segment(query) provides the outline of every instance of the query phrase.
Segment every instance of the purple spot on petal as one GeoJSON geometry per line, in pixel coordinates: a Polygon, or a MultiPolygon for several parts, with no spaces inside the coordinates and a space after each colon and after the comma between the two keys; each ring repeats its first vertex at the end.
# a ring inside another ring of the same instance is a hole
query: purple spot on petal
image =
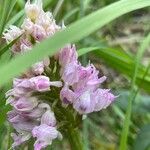
{"type": "Polygon", "coordinates": [[[64,96],[63,102],[66,104],[70,104],[70,101],[65,97],[64,96]]]}
{"type": "Polygon", "coordinates": [[[86,107],[82,106],[79,107],[81,111],[86,111],[86,107]]]}

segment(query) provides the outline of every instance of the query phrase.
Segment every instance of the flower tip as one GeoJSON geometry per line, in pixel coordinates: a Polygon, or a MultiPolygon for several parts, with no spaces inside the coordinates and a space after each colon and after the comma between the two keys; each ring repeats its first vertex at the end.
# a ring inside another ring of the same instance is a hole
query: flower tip
{"type": "Polygon", "coordinates": [[[85,120],[87,117],[87,115],[83,115],[82,118],[82,120],[85,120]]]}
{"type": "Polygon", "coordinates": [[[66,27],[64,23],[64,19],[62,22],[62,29],[65,29],[66,27]]]}
{"type": "Polygon", "coordinates": [[[59,131],[58,134],[58,139],[61,140],[63,139],[63,137],[61,133],[59,131]]]}

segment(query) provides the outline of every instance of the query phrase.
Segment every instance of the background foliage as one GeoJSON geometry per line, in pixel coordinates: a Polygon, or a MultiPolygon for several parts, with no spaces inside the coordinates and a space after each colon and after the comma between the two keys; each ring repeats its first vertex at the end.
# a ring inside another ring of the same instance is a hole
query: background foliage
{"type": "MultiPolygon", "coordinates": [[[[0,121],[0,150],[8,150],[12,142],[10,135],[11,131],[13,130],[6,120],[6,113],[11,107],[5,105],[5,91],[11,88],[11,82],[7,80],[22,71],[36,61],[39,57],[41,47],[47,45],[47,51],[49,51],[42,55],[52,54],[56,48],[55,46],[59,42],[60,46],[64,44],[63,42],[72,42],[81,39],[80,41],[76,43],[82,64],[87,64],[89,59],[93,62],[103,75],[109,76],[107,82],[103,87],[108,87],[113,89],[114,93],[119,94],[119,97],[113,105],[106,110],[89,115],[87,119],[84,120],[81,126],[81,132],[83,135],[83,141],[85,150],[116,150],[114,149],[127,150],[126,146],[132,150],[145,150],[150,149],[150,85],[150,78],[149,63],[150,53],[149,44],[150,38],[149,34],[150,28],[149,24],[150,20],[150,11],[148,7],[138,10],[135,9],[141,8],[146,6],[150,6],[150,0],[122,0],[106,8],[100,9],[116,1],[114,0],[77,0],[73,1],[67,0],[43,0],[45,9],[53,12],[58,24],[62,24],[62,19],[69,28],[64,32],[66,39],[63,41],[61,33],[54,37],[50,43],[54,42],[51,50],[46,40],[42,45],[37,46],[33,49],[37,50],[37,53],[34,52],[24,57],[18,57],[18,60],[11,60],[9,48],[12,44],[6,46],[5,42],[1,37],[0,42],[0,121]],[[98,9],[98,12],[91,15],[90,22],[85,16],[92,13],[98,9]],[[83,18],[84,19],[70,26],[68,25],[83,18]],[[28,58],[29,64],[25,63],[26,58],[28,58]],[[131,13],[123,15],[126,11],[131,13]],[[103,26],[104,27],[96,31],[95,30],[103,26]],[[84,30],[80,32],[80,28],[84,28],[84,30]],[[2,82],[8,82],[2,86],[2,82]],[[115,18],[119,16],[122,16],[116,20],[115,18]],[[130,129],[128,133],[129,123],[130,125],[130,129]],[[112,23],[108,22],[115,19],[112,23]],[[137,11],[130,12],[131,10],[135,10],[137,11]],[[89,23],[93,24],[91,27],[89,23]],[[128,142],[126,140],[128,135],[128,142]]],[[[8,28],[10,24],[20,25],[23,19],[24,15],[23,9],[25,2],[24,0],[0,0],[0,28],[0,37],[5,28],[8,28]]],[[[50,147],[47,149],[69,149],[68,143],[64,138],[63,142],[56,142],[50,147]]],[[[31,144],[29,143],[18,149],[32,149],[31,144]]]]}

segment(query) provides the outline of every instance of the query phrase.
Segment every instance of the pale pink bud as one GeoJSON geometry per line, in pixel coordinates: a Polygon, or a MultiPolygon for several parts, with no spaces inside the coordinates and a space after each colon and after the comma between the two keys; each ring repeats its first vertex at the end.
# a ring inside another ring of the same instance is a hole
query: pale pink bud
{"type": "Polygon", "coordinates": [[[12,96],[19,97],[26,95],[26,96],[31,94],[30,93],[28,90],[27,90],[23,88],[16,88],[12,89],[8,91],[7,91],[5,95],[6,95],[6,97],[12,96]],[[29,92],[28,94],[26,93],[29,92]]]}
{"type": "Polygon", "coordinates": [[[9,43],[16,39],[22,34],[23,34],[24,31],[19,28],[15,26],[11,25],[9,29],[5,31],[7,32],[3,33],[4,37],[5,40],[6,38],[7,43],[9,43]]]}
{"type": "Polygon", "coordinates": [[[32,70],[34,74],[39,75],[41,75],[44,71],[44,63],[43,62],[39,62],[37,63],[32,66],[32,70]]]}
{"type": "Polygon", "coordinates": [[[34,28],[34,24],[31,20],[30,18],[25,18],[25,19],[21,27],[30,34],[32,33],[34,28]]]}
{"type": "Polygon", "coordinates": [[[36,98],[34,97],[21,97],[21,99],[20,97],[14,105],[14,108],[19,111],[30,111],[38,105],[38,102],[36,98]]]}
{"type": "Polygon", "coordinates": [[[47,36],[51,36],[55,34],[55,33],[61,29],[61,27],[59,27],[59,26],[54,23],[56,22],[54,22],[50,24],[46,29],[47,36]]]}
{"type": "Polygon", "coordinates": [[[26,141],[28,141],[31,137],[31,133],[27,132],[22,132],[22,133],[18,135],[14,133],[11,134],[12,139],[13,137],[14,143],[13,142],[12,146],[14,149],[15,147],[20,145],[26,141]]]}
{"type": "Polygon", "coordinates": [[[109,89],[108,89],[98,89],[95,93],[95,99],[96,103],[95,107],[95,111],[101,111],[99,110],[104,109],[108,107],[115,99],[116,98],[118,97],[116,95],[115,97],[112,93],[111,94],[109,89]]]}
{"type": "Polygon", "coordinates": [[[78,55],[77,54],[75,45],[71,46],[73,45],[68,45],[64,48],[60,50],[62,51],[59,52],[59,62],[62,67],[66,66],[67,64],[72,63],[72,62],[77,63],[77,59],[78,55]]]}
{"type": "Polygon", "coordinates": [[[72,104],[76,97],[75,93],[71,90],[69,88],[66,84],[62,89],[60,93],[60,98],[63,103],[63,104],[68,105],[68,104],[72,104]]]}
{"type": "Polygon", "coordinates": [[[56,125],[56,120],[55,116],[53,112],[49,110],[47,110],[43,115],[41,118],[41,124],[47,124],[49,126],[55,127],[56,125]]]}
{"type": "Polygon", "coordinates": [[[46,38],[46,33],[43,27],[39,25],[35,24],[33,28],[33,33],[32,34],[36,41],[40,41],[46,38]]]}
{"type": "Polygon", "coordinates": [[[45,57],[43,61],[44,65],[44,66],[48,67],[50,63],[50,59],[47,57],[46,59],[45,57]]]}
{"type": "Polygon", "coordinates": [[[37,91],[46,91],[50,90],[50,81],[48,77],[44,76],[36,76],[38,77],[34,77],[30,79],[30,81],[32,84],[32,89],[36,90],[37,91]]]}
{"type": "Polygon", "coordinates": [[[47,12],[45,13],[41,13],[36,21],[36,25],[37,24],[41,26],[46,30],[48,30],[46,29],[52,25],[54,25],[54,29],[52,26],[51,29],[51,30],[55,31],[55,26],[57,25],[53,23],[55,23],[51,12],[47,12]]]}
{"type": "Polygon", "coordinates": [[[79,80],[79,74],[78,73],[79,65],[73,62],[74,63],[70,63],[66,65],[63,71],[62,77],[63,81],[70,85],[74,85],[73,84],[78,82],[79,80]]]}

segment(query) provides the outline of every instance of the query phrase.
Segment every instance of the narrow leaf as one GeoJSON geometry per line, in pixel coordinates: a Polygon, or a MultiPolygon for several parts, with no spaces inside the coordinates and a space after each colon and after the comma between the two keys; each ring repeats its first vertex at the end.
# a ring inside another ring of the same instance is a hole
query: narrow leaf
{"type": "Polygon", "coordinates": [[[148,6],[150,6],[150,1],[148,0],[123,0],[112,4],[108,6],[93,13],[74,23],[64,30],[55,34],[54,36],[47,39],[41,43],[36,45],[32,50],[31,52],[24,54],[26,55],[16,57],[16,59],[11,60],[13,61],[8,62],[8,64],[1,67],[0,74],[0,85],[2,85],[7,82],[13,77],[24,71],[28,68],[33,64],[38,61],[49,55],[52,56],[59,48],[64,47],[67,43],[71,43],[79,40],[82,39],[91,33],[102,27],[107,24],[111,21],[117,18],[122,15],[132,11],[135,10],[148,6]]]}

